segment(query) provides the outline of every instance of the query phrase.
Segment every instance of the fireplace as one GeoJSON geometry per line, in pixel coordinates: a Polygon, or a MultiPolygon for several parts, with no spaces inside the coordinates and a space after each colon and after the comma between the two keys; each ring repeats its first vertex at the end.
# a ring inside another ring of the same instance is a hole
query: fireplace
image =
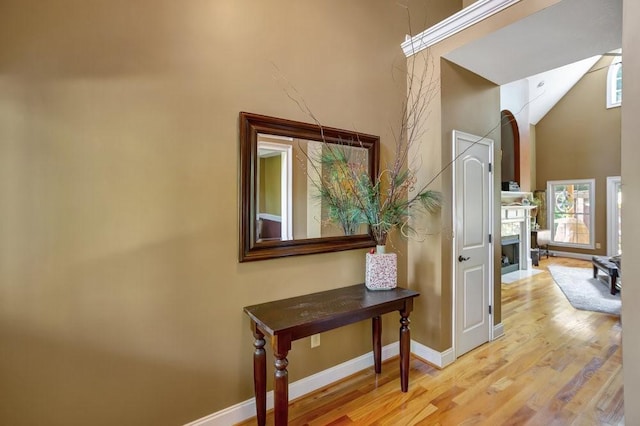
{"type": "Polygon", "coordinates": [[[504,274],[515,271],[532,269],[532,262],[530,254],[530,246],[531,238],[530,231],[531,227],[530,218],[530,211],[532,207],[521,203],[517,203],[511,198],[516,194],[530,194],[528,193],[516,193],[502,192],[502,199],[503,204],[501,208],[501,242],[502,256],[501,260],[502,266],[501,273],[504,274]],[[508,202],[509,204],[503,205],[508,202]]]}
{"type": "Polygon", "coordinates": [[[501,274],[506,274],[520,269],[520,239],[519,235],[510,235],[502,237],[501,242],[502,251],[501,270],[501,274]]]}

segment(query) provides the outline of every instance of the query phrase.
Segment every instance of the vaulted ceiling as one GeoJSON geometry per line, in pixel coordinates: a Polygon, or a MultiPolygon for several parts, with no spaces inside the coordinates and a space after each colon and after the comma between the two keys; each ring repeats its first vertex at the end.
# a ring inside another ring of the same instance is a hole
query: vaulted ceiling
{"type": "Polygon", "coordinates": [[[622,0],[564,0],[539,12],[446,54],[445,58],[497,84],[501,85],[528,78],[533,89],[532,97],[538,96],[537,102],[531,104],[530,120],[534,125],[589,69],[601,55],[621,47],[622,21],[622,0]]]}

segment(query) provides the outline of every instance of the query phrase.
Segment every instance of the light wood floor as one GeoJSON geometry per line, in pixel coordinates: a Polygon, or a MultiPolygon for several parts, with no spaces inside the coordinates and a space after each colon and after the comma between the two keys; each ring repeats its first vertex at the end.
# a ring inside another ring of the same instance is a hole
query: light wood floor
{"type": "MultiPolygon", "coordinates": [[[[289,411],[289,425],[546,425],[623,425],[623,403],[621,329],[619,318],[604,314],[575,310],[567,301],[548,273],[543,273],[502,287],[504,336],[467,353],[445,369],[439,370],[416,358],[411,359],[409,393],[401,393],[399,389],[399,371],[397,358],[384,363],[382,374],[376,377],[371,368],[291,402],[289,411]]],[[[590,262],[560,258],[542,260],[539,268],[544,270],[549,263],[571,266],[590,267],[590,262]]],[[[266,424],[273,424],[273,417],[269,412],[266,424]]],[[[242,425],[256,424],[254,418],[242,425]]]]}

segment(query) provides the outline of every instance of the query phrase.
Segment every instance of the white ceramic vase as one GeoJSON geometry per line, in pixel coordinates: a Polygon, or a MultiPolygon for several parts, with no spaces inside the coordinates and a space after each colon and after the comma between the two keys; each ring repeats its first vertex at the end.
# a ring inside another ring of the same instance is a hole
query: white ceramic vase
{"type": "Polygon", "coordinates": [[[386,253],[385,246],[377,246],[376,253],[366,253],[366,265],[365,284],[368,289],[373,290],[389,290],[397,287],[397,257],[396,253],[386,253]]]}

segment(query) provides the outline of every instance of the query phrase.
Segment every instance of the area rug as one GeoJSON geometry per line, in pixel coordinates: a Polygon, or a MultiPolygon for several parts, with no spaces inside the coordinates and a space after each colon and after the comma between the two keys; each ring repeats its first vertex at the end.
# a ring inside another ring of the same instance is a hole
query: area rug
{"type": "Polygon", "coordinates": [[[611,295],[608,284],[598,278],[593,278],[593,270],[590,268],[581,268],[550,265],[548,268],[554,280],[563,292],[572,306],[578,309],[600,312],[620,316],[621,302],[620,294],[615,295],[611,295]]]}

